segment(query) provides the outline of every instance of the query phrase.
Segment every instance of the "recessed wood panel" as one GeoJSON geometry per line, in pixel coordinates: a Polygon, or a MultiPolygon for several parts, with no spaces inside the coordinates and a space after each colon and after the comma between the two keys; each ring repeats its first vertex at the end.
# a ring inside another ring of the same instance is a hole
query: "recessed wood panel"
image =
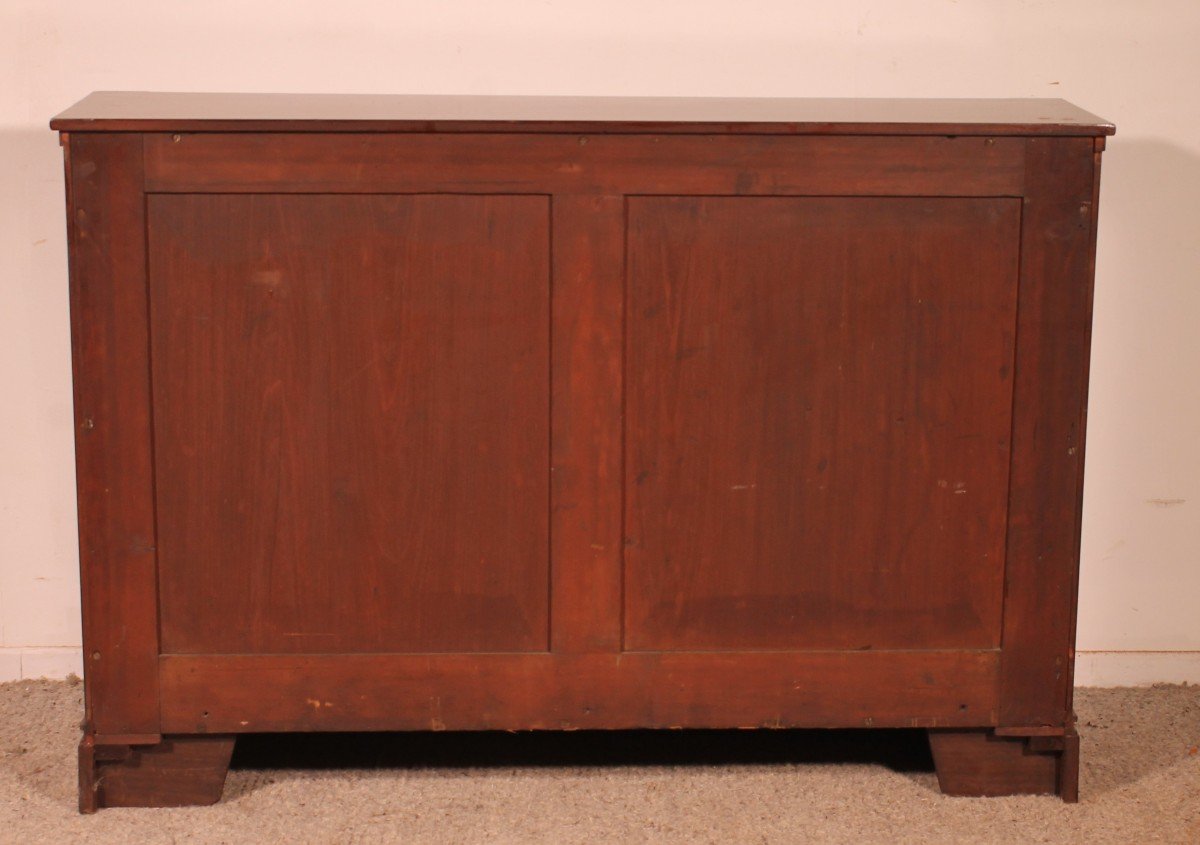
{"type": "Polygon", "coordinates": [[[479,196],[152,195],[148,199],[154,415],[162,636],[164,652],[544,651],[548,626],[549,205],[545,196],[479,196]]]}
{"type": "Polygon", "coordinates": [[[1003,584],[1020,210],[1013,199],[667,197],[630,199],[628,215],[625,644],[627,649],[837,649],[990,648],[999,645],[1003,584]]]}

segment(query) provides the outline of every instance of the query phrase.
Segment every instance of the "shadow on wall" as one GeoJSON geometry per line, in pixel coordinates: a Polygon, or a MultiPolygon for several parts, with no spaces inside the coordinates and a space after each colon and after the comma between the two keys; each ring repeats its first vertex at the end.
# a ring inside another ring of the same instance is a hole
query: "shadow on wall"
{"type": "MultiPolygon", "coordinates": [[[[1160,139],[1125,139],[1119,135],[1109,139],[1103,162],[1098,269],[1098,292],[1109,293],[1106,283],[1119,284],[1137,300],[1151,300],[1167,314],[1182,304],[1195,304],[1196,300],[1182,298],[1195,291],[1200,273],[1200,218],[1195,201],[1200,189],[1200,154],[1160,139]],[[1137,278],[1113,277],[1118,268],[1138,267],[1137,278]]],[[[1180,323],[1195,322],[1195,313],[1180,315],[1180,323]]],[[[1180,339],[1167,337],[1163,342],[1180,339]]]]}
{"type": "Polygon", "coordinates": [[[1150,138],[1124,138],[1119,134],[1109,140],[1103,160],[1102,219],[1106,210],[1123,223],[1118,231],[1108,230],[1101,222],[1101,236],[1119,244],[1134,243],[1140,249],[1150,248],[1169,253],[1175,245],[1180,254],[1190,257],[1190,263],[1179,266],[1179,270],[1200,271],[1200,240],[1196,237],[1198,220],[1195,207],[1196,192],[1200,187],[1200,154],[1165,140],[1150,138]],[[1156,212],[1148,218],[1140,215],[1146,211],[1156,212]],[[1135,219],[1128,214],[1135,210],[1140,214],[1135,219]],[[1128,225],[1134,219],[1139,225],[1128,225]]]}
{"type": "Polygon", "coordinates": [[[1200,574],[1189,551],[1200,545],[1200,440],[1194,436],[1200,409],[1196,372],[1200,372],[1200,341],[1195,328],[1200,312],[1200,221],[1195,198],[1200,195],[1200,155],[1164,140],[1118,136],[1110,140],[1103,162],[1085,484],[1079,637],[1079,649],[1200,649],[1200,634],[1187,596],[1200,594],[1200,574]]]}
{"type": "MultiPolygon", "coordinates": [[[[55,131],[0,128],[0,218],[10,222],[0,236],[4,249],[0,256],[5,307],[0,315],[5,356],[18,356],[22,369],[46,374],[57,370],[61,383],[69,389],[70,367],[69,337],[65,201],[62,152],[55,131]]],[[[54,404],[57,410],[66,409],[69,431],[70,393],[54,404]]]]}
{"type": "Polygon", "coordinates": [[[0,647],[77,647],[79,643],[78,585],[66,244],[62,155],[56,134],[45,127],[0,127],[0,394],[3,398],[0,410],[0,647]]]}

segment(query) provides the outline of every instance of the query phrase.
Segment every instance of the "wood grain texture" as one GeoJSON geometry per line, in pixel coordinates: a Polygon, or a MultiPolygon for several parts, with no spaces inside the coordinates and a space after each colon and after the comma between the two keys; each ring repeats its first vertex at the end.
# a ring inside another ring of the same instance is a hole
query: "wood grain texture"
{"type": "MultiPolygon", "coordinates": [[[[1081,421],[1077,449],[1079,457],[1074,537],[1075,566],[1069,593],[1071,604],[1068,628],[1068,678],[1066,687],[1068,726],[1073,728],[1074,716],[1073,696],[1078,612],[1079,580],[1080,575],[1084,479],[1084,468],[1086,464],[1086,435],[1088,412],[1088,389],[1090,374],[1090,358],[1099,208],[1101,169],[1105,138],[1093,138],[1093,166],[1090,220],[1089,256],[1086,279],[1082,282],[1087,286],[1086,323],[1082,344],[1085,351],[1084,359],[1083,388],[1081,400],[1081,421]]],[[[1074,777],[1076,801],[1078,790],[1078,736],[1074,736],[1074,758],[1076,772],[1074,777]]]]}
{"type": "Polygon", "coordinates": [[[1078,803],[1080,799],[1080,738],[1073,724],[1067,730],[1063,739],[1062,748],[1057,767],[1057,793],[1065,803],[1078,803]]]}
{"type": "Polygon", "coordinates": [[[1069,776],[1060,781],[1060,768],[1071,764],[1061,751],[1035,751],[1024,739],[998,737],[987,731],[930,730],[929,737],[940,788],[943,794],[955,796],[992,797],[1025,794],[1061,794],[1065,801],[1078,801],[1077,786],[1072,786],[1069,776]]]}
{"type": "Polygon", "coordinates": [[[1077,585],[1085,419],[1092,294],[1092,251],[1095,174],[1094,148],[1091,139],[1028,140],[1029,185],[1022,216],[1022,250],[1010,492],[1004,630],[1002,725],[1065,725],[1070,712],[1077,585]]]}
{"type": "Polygon", "coordinates": [[[1012,383],[1019,206],[1017,200],[638,198],[630,200],[626,463],[626,646],[633,649],[986,648],[999,645],[1012,383]]]}
{"type": "Polygon", "coordinates": [[[547,648],[549,429],[549,211],[546,197],[229,196],[150,196],[150,251],[163,645],[164,652],[539,651],[547,648]]]}
{"type": "Polygon", "coordinates": [[[97,95],[56,120],[66,140],[88,720],[79,773],[83,808],[115,803],[216,800],[233,734],[252,731],[730,727],[924,727],[959,731],[930,738],[947,793],[1077,792],[1078,754],[1070,697],[1099,154],[1112,126],[1064,104],[658,101],[504,100],[97,95]]]}
{"type": "Polygon", "coordinates": [[[89,735],[80,745],[80,812],[91,813],[105,807],[177,807],[210,805],[220,800],[236,739],[232,736],[170,737],[153,746],[98,746],[89,735]]]}
{"type": "Polygon", "coordinates": [[[619,651],[621,646],[622,535],[621,531],[622,355],[621,343],[624,302],[624,261],[625,197],[565,195],[552,198],[554,239],[551,528],[552,546],[551,649],[556,652],[619,651]]]}
{"type": "Polygon", "coordinates": [[[486,96],[205,93],[96,91],[51,120],[51,128],[63,130],[172,132],[193,131],[559,132],[563,131],[696,133],[701,132],[827,134],[919,134],[1104,135],[1113,133],[1113,125],[1061,99],[935,99],[486,96]]]}
{"type": "Polygon", "coordinates": [[[1025,146],[1023,139],[968,137],[863,137],[687,136],[423,134],[409,135],[295,133],[281,135],[223,134],[146,135],[147,190],[162,192],[438,192],[641,194],[743,194],[1019,196],[1023,191],[1025,146]]]}
{"type": "Polygon", "coordinates": [[[142,180],[142,138],[137,135],[74,135],[68,143],[70,287],[79,532],[85,674],[86,723],[102,733],[158,733],[157,658],[158,654],[154,490],[151,438],[150,376],[142,180]]]}
{"type": "Polygon", "coordinates": [[[910,727],[989,725],[995,720],[997,651],[913,651],[899,652],[548,654],[504,655],[174,655],[161,658],[164,729],[174,732],[237,732],[343,730],[486,730],[705,727],[910,727]]]}

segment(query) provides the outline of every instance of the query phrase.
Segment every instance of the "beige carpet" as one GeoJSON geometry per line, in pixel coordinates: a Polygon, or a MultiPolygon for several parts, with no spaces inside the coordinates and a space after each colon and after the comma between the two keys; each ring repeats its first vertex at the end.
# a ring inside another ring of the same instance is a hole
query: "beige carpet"
{"type": "Polygon", "coordinates": [[[1047,842],[1107,843],[1200,842],[1200,687],[1160,686],[1152,689],[1080,690],[1077,701],[1083,739],[1082,802],[1071,807],[1051,798],[955,799],[939,795],[919,734],[768,732],[528,736],[482,735],[466,741],[461,736],[367,737],[250,740],[240,747],[221,805],[179,810],[106,810],[87,818],[75,814],[75,750],[81,705],[79,683],[37,681],[0,684],[0,841],[7,843],[242,843],[423,843],[544,843],[1047,842]]]}

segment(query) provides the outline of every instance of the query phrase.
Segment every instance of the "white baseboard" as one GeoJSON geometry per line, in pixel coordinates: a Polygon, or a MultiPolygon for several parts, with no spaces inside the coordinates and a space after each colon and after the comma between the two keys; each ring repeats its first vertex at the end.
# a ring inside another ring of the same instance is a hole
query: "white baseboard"
{"type": "Polygon", "coordinates": [[[40,678],[63,679],[72,674],[82,677],[83,669],[82,653],[79,647],[0,647],[0,682],[40,678]]]}
{"type": "Polygon", "coordinates": [[[1124,686],[1146,686],[1157,683],[1190,684],[1200,684],[1200,651],[1078,651],[1076,655],[1075,676],[1075,686],[1113,687],[1124,686]]]}
{"type": "MultiPolygon", "coordinates": [[[[1181,683],[1200,684],[1200,651],[1078,651],[1076,658],[1076,686],[1116,687],[1121,686],[1142,686],[1157,683],[1181,683]]],[[[39,678],[62,679],[71,674],[82,675],[82,656],[80,648],[66,647],[26,648],[0,647],[0,682],[39,678]]]]}

